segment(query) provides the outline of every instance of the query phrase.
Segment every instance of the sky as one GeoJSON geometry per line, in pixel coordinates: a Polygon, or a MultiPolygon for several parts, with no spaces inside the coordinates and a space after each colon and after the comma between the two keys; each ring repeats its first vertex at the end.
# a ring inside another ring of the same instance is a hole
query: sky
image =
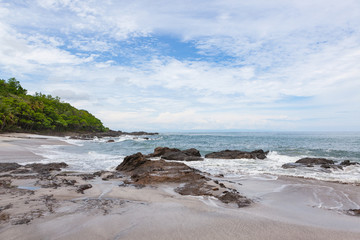
{"type": "Polygon", "coordinates": [[[126,0],[87,0],[0,0],[0,79],[15,77],[29,93],[40,92],[56,96],[78,108],[88,110],[111,129],[129,131],[143,130],[148,131],[229,131],[233,130],[252,131],[360,131],[360,0],[254,0],[250,1],[240,0],[126,0]]]}

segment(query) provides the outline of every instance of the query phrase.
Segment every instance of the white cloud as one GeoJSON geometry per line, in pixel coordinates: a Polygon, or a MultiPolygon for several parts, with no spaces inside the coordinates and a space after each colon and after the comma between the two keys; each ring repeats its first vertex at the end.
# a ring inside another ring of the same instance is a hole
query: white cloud
{"type": "Polygon", "coordinates": [[[233,0],[213,1],[112,1],[84,1],[52,0],[24,1],[20,4],[0,0],[0,69],[5,75],[17,77],[30,92],[39,91],[59,95],[78,107],[85,108],[101,118],[113,128],[148,129],[240,128],[255,129],[315,129],[324,125],[329,129],[360,129],[359,125],[354,119],[359,119],[360,109],[355,103],[360,101],[360,96],[357,92],[360,82],[360,2],[355,0],[277,1],[237,1],[233,0]],[[167,46],[170,50],[162,52],[161,36],[169,37],[194,48],[198,54],[188,58],[181,55],[182,49],[177,49],[177,54],[171,55],[171,41],[167,46]],[[140,42],[145,38],[150,42],[140,42]]]}

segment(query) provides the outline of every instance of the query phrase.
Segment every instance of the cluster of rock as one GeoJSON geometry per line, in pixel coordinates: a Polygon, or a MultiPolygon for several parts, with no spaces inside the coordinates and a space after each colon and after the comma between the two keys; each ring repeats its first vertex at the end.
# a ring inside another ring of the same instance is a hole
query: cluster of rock
{"type": "Polygon", "coordinates": [[[344,167],[352,165],[356,165],[360,164],[356,162],[352,162],[348,160],[342,161],[341,163],[337,164],[333,160],[322,158],[312,158],[306,157],[308,158],[302,158],[298,160],[294,163],[287,163],[282,165],[282,168],[287,169],[291,168],[304,167],[309,167],[320,166],[321,168],[330,169],[328,168],[334,169],[338,169],[343,170],[343,166],[344,167]]]}
{"type": "Polygon", "coordinates": [[[106,132],[97,132],[77,133],[65,133],[66,136],[70,136],[71,139],[75,139],[88,140],[94,139],[94,137],[102,138],[105,137],[117,137],[125,135],[139,136],[152,135],[158,135],[158,133],[144,132],[145,131],[130,132],[116,131],[110,130],[106,132]]]}
{"type": "Polygon", "coordinates": [[[260,150],[256,150],[251,152],[248,152],[236,150],[225,150],[223,151],[210,153],[205,155],[206,158],[228,159],[265,159],[267,154],[270,152],[268,151],[266,151],[266,152],[261,149],[260,150]]]}
{"type": "MultiPolygon", "coordinates": [[[[160,157],[166,160],[189,161],[202,161],[203,159],[200,153],[197,149],[193,148],[182,150],[176,148],[160,147],[155,148],[153,153],[146,156],[149,157],[160,157]]],[[[235,150],[226,150],[217,152],[213,152],[205,155],[205,158],[228,159],[265,159],[269,151],[264,151],[260,149],[250,152],[235,150]]]]}
{"type": "Polygon", "coordinates": [[[195,157],[200,154],[192,149],[183,151],[176,151],[179,149],[160,148],[156,148],[153,154],[145,156],[140,152],[126,157],[122,163],[115,169],[124,173],[130,176],[132,183],[144,186],[149,185],[171,183],[178,183],[180,186],[174,189],[177,193],[184,195],[207,196],[212,196],[217,198],[224,203],[235,203],[239,207],[244,207],[251,204],[251,200],[241,195],[234,189],[228,188],[223,184],[217,181],[213,181],[203,173],[182,163],[176,162],[169,162],[162,159],[153,161],[148,159],[148,157],[163,156],[168,156],[167,153],[178,153],[182,156],[187,157],[195,157]]]}

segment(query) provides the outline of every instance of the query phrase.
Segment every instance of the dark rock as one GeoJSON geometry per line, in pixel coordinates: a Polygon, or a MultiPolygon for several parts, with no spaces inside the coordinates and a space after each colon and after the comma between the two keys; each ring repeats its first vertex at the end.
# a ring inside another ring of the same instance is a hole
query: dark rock
{"type": "Polygon", "coordinates": [[[0,163],[0,172],[6,172],[10,171],[15,170],[20,167],[22,166],[16,163],[0,163]]]}
{"type": "Polygon", "coordinates": [[[121,164],[116,167],[116,170],[119,171],[125,171],[127,172],[132,171],[136,169],[143,164],[150,160],[145,159],[144,155],[142,153],[138,152],[138,153],[125,157],[125,158],[121,164]]]}
{"type": "Polygon", "coordinates": [[[14,220],[10,223],[13,225],[17,225],[28,224],[32,219],[25,217],[23,218],[14,220]]]}
{"type": "Polygon", "coordinates": [[[304,165],[297,163],[285,163],[287,164],[283,164],[282,167],[282,168],[287,169],[292,168],[296,168],[304,165]]]}
{"type": "Polygon", "coordinates": [[[360,217],[360,209],[349,209],[347,212],[349,215],[356,216],[360,217]]]}
{"type": "Polygon", "coordinates": [[[84,194],[84,190],[86,190],[93,187],[92,186],[91,184],[85,184],[78,186],[78,187],[76,191],[76,192],[84,194]]]}
{"type": "Polygon", "coordinates": [[[106,142],[108,143],[112,143],[116,141],[112,139],[111,139],[106,142]]]}
{"type": "Polygon", "coordinates": [[[261,150],[257,150],[250,152],[248,152],[236,150],[225,150],[223,151],[210,153],[205,155],[205,158],[210,158],[229,159],[243,159],[241,158],[250,159],[265,159],[267,154],[270,152],[268,151],[264,152],[264,151],[260,149],[261,150]]]}
{"type": "Polygon", "coordinates": [[[186,161],[202,161],[201,155],[200,153],[197,149],[193,148],[185,150],[182,151],[176,148],[160,147],[158,147],[154,149],[154,153],[147,155],[147,157],[160,157],[163,159],[169,160],[186,161]]]}
{"type": "Polygon", "coordinates": [[[28,169],[17,169],[12,171],[11,170],[11,174],[19,174],[32,173],[32,171],[28,169]]]}
{"type": "Polygon", "coordinates": [[[230,203],[236,203],[240,209],[240,207],[245,207],[250,205],[251,204],[251,200],[245,197],[240,195],[240,194],[233,192],[226,192],[218,198],[221,201],[227,204],[230,203]]]}
{"type": "Polygon", "coordinates": [[[62,162],[60,163],[54,163],[42,164],[38,163],[30,164],[25,165],[25,168],[30,168],[34,171],[40,173],[46,173],[52,171],[61,171],[61,168],[66,168],[68,165],[66,163],[62,162]]]}
{"type": "Polygon", "coordinates": [[[307,164],[307,165],[311,164],[317,165],[328,164],[334,164],[334,161],[332,160],[327,159],[323,158],[303,158],[299,160],[294,163],[307,164]]]}
{"type": "Polygon", "coordinates": [[[162,147],[158,147],[154,149],[154,153],[148,155],[147,157],[160,157],[166,153],[171,152],[180,152],[181,150],[174,148],[162,147]]]}
{"type": "Polygon", "coordinates": [[[350,162],[349,160],[345,160],[339,164],[342,166],[344,166],[357,165],[360,163],[356,162],[350,162]]]}

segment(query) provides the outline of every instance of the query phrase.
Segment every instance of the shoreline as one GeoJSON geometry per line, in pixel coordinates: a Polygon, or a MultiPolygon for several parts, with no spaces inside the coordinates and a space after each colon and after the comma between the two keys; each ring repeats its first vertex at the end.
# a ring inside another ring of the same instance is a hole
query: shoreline
{"type": "MultiPolygon", "coordinates": [[[[6,239],[120,239],[212,239],[217,238],[230,239],[360,239],[359,218],[335,209],[337,200],[346,200],[347,208],[351,208],[351,202],[360,205],[359,186],[315,180],[280,176],[275,179],[264,179],[248,178],[239,180],[210,176],[211,181],[216,180],[230,188],[236,189],[243,195],[252,199],[253,203],[248,207],[242,208],[224,203],[210,196],[200,196],[180,195],[174,191],[179,183],[147,184],[143,186],[123,183],[129,178],[122,174],[112,177],[116,172],[104,172],[92,179],[84,180],[86,174],[70,173],[64,174],[66,168],[61,172],[51,172],[52,179],[43,180],[39,186],[38,177],[21,177],[17,178],[0,176],[0,180],[11,179],[11,188],[2,187],[0,191],[4,192],[0,201],[0,214],[7,213],[16,217],[10,221],[0,221],[0,237],[6,239]],[[79,185],[92,184],[91,188],[84,190],[84,194],[77,192],[79,185]],[[16,219],[26,221],[27,217],[33,218],[29,223],[13,224],[16,219]],[[58,183],[58,187],[44,186],[51,183],[58,183]],[[73,179],[77,182],[71,185],[73,179]],[[4,207],[11,205],[8,209],[4,207]]],[[[26,134],[8,137],[0,135],[0,151],[7,152],[13,162],[26,163],[24,157],[34,160],[27,147],[38,147],[45,142],[52,144],[68,144],[56,138],[26,134]],[[16,160],[16,155],[22,158],[16,160]]],[[[6,156],[0,153],[0,162],[9,162],[6,156]]]]}

